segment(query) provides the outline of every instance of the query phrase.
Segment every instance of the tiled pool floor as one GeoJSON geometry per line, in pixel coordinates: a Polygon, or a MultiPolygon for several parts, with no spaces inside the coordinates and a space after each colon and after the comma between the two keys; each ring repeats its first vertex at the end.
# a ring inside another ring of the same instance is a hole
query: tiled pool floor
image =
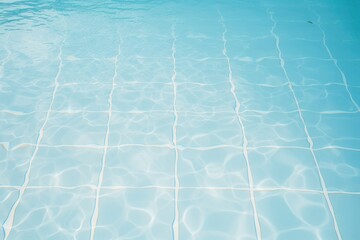
{"type": "Polygon", "coordinates": [[[91,0],[45,1],[9,0],[0,2],[0,221],[2,228],[0,239],[90,239],[225,240],[244,239],[271,240],[338,239],[351,240],[360,239],[360,25],[360,3],[353,1],[213,1],[135,1],[91,0]]]}

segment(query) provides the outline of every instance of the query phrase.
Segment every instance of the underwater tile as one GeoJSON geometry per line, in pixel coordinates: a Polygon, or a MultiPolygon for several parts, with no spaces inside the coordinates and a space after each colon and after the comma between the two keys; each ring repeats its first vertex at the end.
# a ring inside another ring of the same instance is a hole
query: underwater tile
{"type": "Polygon", "coordinates": [[[105,167],[104,174],[103,186],[130,186],[135,187],[152,186],[171,187],[174,185],[175,161],[175,150],[163,147],[162,148],[147,146],[142,147],[138,146],[134,147],[128,147],[112,148],[108,150],[105,167]]]}
{"type": "Polygon", "coordinates": [[[290,81],[297,85],[310,85],[315,84],[319,85],[334,84],[343,84],[342,77],[340,73],[332,61],[315,59],[306,58],[302,59],[291,60],[286,62],[286,70],[288,74],[290,81]]]}
{"type": "Polygon", "coordinates": [[[297,99],[302,110],[315,111],[313,112],[332,111],[340,111],[349,112],[357,110],[356,106],[352,102],[349,94],[344,86],[334,85],[326,85],[322,86],[295,86],[294,90],[297,99]]]}
{"type": "MultiPolygon", "coordinates": [[[[77,20],[83,22],[77,26],[83,30],[81,31],[74,31],[67,35],[63,44],[62,51],[64,56],[69,56],[69,55],[80,58],[110,58],[115,56],[118,51],[118,47],[120,43],[119,39],[115,31],[103,31],[106,29],[110,30],[109,28],[104,26],[109,26],[109,23],[103,26],[98,25],[104,20],[98,17],[93,17],[89,16],[84,22],[84,18],[77,20]],[[96,34],[92,33],[96,29],[96,34]]],[[[76,19],[73,18],[73,21],[76,21],[76,19]]]]}
{"type": "Polygon", "coordinates": [[[319,164],[321,172],[327,187],[328,191],[353,191],[357,192],[360,191],[360,152],[342,149],[331,148],[329,149],[319,150],[315,152],[315,155],[319,164]]]}
{"type": "Polygon", "coordinates": [[[215,18],[211,18],[201,19],[200,18],[196,21],[192,18],[184,18],[177,22],[175,26],[175,31],[177,38],[175,44],[180,43],[185,39],[189,38],[195,40],[206,40],[221,39],[224,30],[222,25],[220,24],[219,19],[215,18]]]}
{"type": "Polygon", "coordinates": [[[69,187],[89,185],[97,186],[97,184],[101,168],[103,149],[80,148],[70,147],[40,147],[33,161],[31,168],[29,186],[38,186],[69,187]]]}
{"type": "Polygon", "coordinates": [[[95,239],[123,239],[125,238],[137,240],[144,239],[172,239],[172,224],[174,216],[174,208],[173,191],[161,189],[122,189],[120,190],[102,190],[100,195],[99,214],[95,235],[95,239]]]}
{"type": "Polygon", "coordinates": [[[354,61],[343,61],[339,60],[338,63],[338,64],[340,68],[343,72],[346,78],[347,84],[350,86],[355,86],[360,87],[360,80],[359,82],[360,76],[360,60],[354,61]]]}
{"type": "Polygon", "coordinates": [[[242,150],[235,148],[226,147],[222,148],[204,150],[190,149],[184,149],[180,150],[178,164],[178,177],[179,175],[180,186],[187,187],[237,187],[239,188],[248,186],[248,181],[246,161],[245,161],[242,150]]]}
{"type": "Polygon", "coordinates": [[[311,18],[305,19],[307,18],[303,17],[304,18],[298,21],[277,21],[276,30],[277,35],[279,36],[280,40],[284,39],[289,40],[296,40],[317,41],[322,41],[323,36],[321,31],[317,26],[316,24],[312,24],[309,22],[311,18]]]}
{"type": "Polygon", "coordinates": [[[0,181],[0,185],[11,186],[22,186],[25,180],[25,176],[28,169],[30,160],[35,149],[35,146],[28,146],[24,145],[19,147],[15,149],[10,149],[0,148],[0,174],[1,176],[0,181]]]}
{"type": "Polygon", "coordinates": [[[51,113],[47,123],[44,130],[44,135],[42,140],[42,144],[53,145],[90,145],[88,144],[104,145],[105,134],[108,117],[108,113],[66,113],[60,112],[58,113],[51,113]]]}
{"type": "Polygon", "coordinates": [[[242,119],[249,147],[272,146],[287,146],[308,147],[307,137],[305,133],[303,125],[299,116],[298,112],[290,112],[286,113],[282,112],[271,112],[257,113],[245,112],[239,114],[242,119]]]}
{"type": "Polygon", "coordinates": [[[107,84],[76,84],[74,85],[70,85],[60,86],[56,94],[52,108],[53,111],[106,111],[109,109],[109,105],[108,101],[111,89],[111,85],[107,84]]]}
{"type": "Polygon", "coordinates": [[[177,58],[195,59],[212,58],[224,58],[223,51],[222,53],[223,48],[222,33],[214,38],[208,38],[205,36],[190,35],[184,36],[178,36],[175,43],[175,47],[176,51],[175,56],[177,58]]]}
{"type": "MultiPolygon", "coordinates": [[[[329,55],[326,51],[326,49],[321,41],[317,41],[295,40],[287,40],[281,39],[280,42],[280,47],[283,58],[286,60],[290,59],[290,60],[302,58],[308,58],[325,59],[329,59],[329,55]]],[[[275,30],[276,32],[279,30],[275,30]]]]}
{"type": "MultiPolygon", "coordinates": [[[[7,32],[9,33],[7,42],[7,46],[11,53],[12,57],[14,57],[21,62],[27,61],[31,64],[42,62],[43,64],[47,64],[44,62],[50,62],[56,58],[60,51],[60,47],[59,46],[64,37],[64,33],[61,33],[55,29],[40,23],[41,21],[39,18],[37,26],[29,26],[25,27],[27,23],[22,23],[24,24],[22,28],[15,30],[8,29],[7,32]]],[[[14,14],[16,8],[12,7],[12,11],[9,11],[14,14]]],[[[26,14],[27,13],[26,9],[23,13],[26,14]]],[[[30,11],[29,7],[27,10],[30,11]]]]}
{"type": "Polygon", "coordinates": [[[176,62],[176,77],[175,82],[187,82],[203,84],[217,84],[222,83],[226,84],[229,83],[228,74],[229,74],[228,65],[226,59],[211,59],[206,58],[202,59],[178,59],[176,62]]]}
{"type": "Polygon", "coordinates": [[[115,67],[114,59],[100,59],[92,58],[88,59],[78,58],[74,56],[66,56],[63,61],[63,65],[59,77],[59,84],[62,85],[71,83],[86,84],[112,84],[112,79],[114,75],[115,67]]]}
{"type": "Polygon", "coordinates": [[[167,144],[172,144],[172,132],[174,120],[174,115],[171,113],[113,113],[111,119],[110,126],[109,145],[115,146],[125,144],[144,144],[148,145],[167,144]]]}
{"type": "Polygon", "coordinates": [[[273,86],[251,85],[244,85],[236,87],[236,96],[240,104],[240,111],[257,111],[272,112],[276,111],[285,112],[296,111],[297,107],[296,102],[293,95],[291,91],[287,85],[281,86],[273,86]]]}
{"type": "Polygon", "coordinates": [[[29,113],[37,111],[47,111],[50,105],[52,96],[54,89],[53,87],[40,88],[38,87],[30,87],[17,85],[13,86],[6,86],[5,84],[1,84],[0,100],[0,110],[12,111],[16,112],[29,113]]]}
{"type": "Polygon", "coordinates": [[[173,40],[171,36],[171,25],[168,29],[169,34],[169,38],[163,38],[151,36],[143,36],[139,35],[139,36],[126,37],[122,39],[122,43],[120,49],[120,58],[121,56],[120,62],[124,59],[136,57],[139,58],[153,58],[157,59],[162,58],[172,58],[172,48],[173,40]]]}
{"type": "Polygon", "coordinates": [[[262,234],[264,240],[276,239],[283,240],[293,239],[296,240],[321,238],[322,239],[337,239],[332,217],[327,205],[326,201],[322,194],[312,193],[284,192],[263,192],[255,194],[256,203],[262,234]]]}
{"type": "Polygon", "coordinates": [[[88,239],[90,234],[90,220],[94,202],[95,191],[83,188],[68,190],[58,189],[27,189],[20,202],[17,208],[13,225],[12,230],[9,236],[10,239],[23,239],[31,236],[34,238],[69,239],[75,238],[78,239],[88,239]]]}
{"type": "MultiPolygon", "coordinates": [[[[353,36],[348,36],[344,35],[341,39],[335,38],[328,38],[327,41],[328,48],[329,48],[334,58],[340,60],[359,60],[360,50],[360,41],[358,37],[358,36],[351,35],[353,36]]],[[[332,29],[337,36],[339,36],[340,32],[340,31],[335,33],[336,30],[332,29]]],[[[358,27],[356,26],[352,26],[356,28],[358,27]]],[[[347,31],[349,30],[344,30],[347,31]]],[[[327,31],[326,34],[328,33],[327,31]]]]}
{"type": "Polygon", "coordinates": [[[255,227],[253,215],[253,210],[249,196],[247,192],[227,190],[203,189],[186,189],[180,190],[178,203],[180,214],[180,233],[181,239],[194,239],[203,240],[228,239],[228,240],[236,238],[247,239],[256,239],[255,227]]]}
{"type": "Polygon", "coordinates": [[[314,148],[319,148],[329,146],[337,146],[353,148],[358,148],[360,143],[360,131],[354,131],[354,127],[358,125],[360,121],[360,113],[338,114],[319,114],[307,112],[302,112],[308,129],[309,134],[312,139],[314,144],[314,148]]]}
{"type": "Polygon", "coordinates": [[[254,181],[254,187],[263,188],[278,188],[285,187],[283,188],[304,189],[321,190],[318,172],[312,155],[310,151],[311,150],[291,148],[257,148],[248,150],[248,156],[254,181]]]}
{"type": "MultiPolygon", "coordinates": [[[[266,36],[253,39],[230,39],[227,43],[226,49],[227,51],[227,55],[231,58],[244,58],[248,57],[258,59],[267,58],[271,58],[275,59],[278,58],[278,52],[276,47],[275,42],[272,36],[266,36]]],[[[269,34],[271,29],[269,28],[269,34]]]]}
{"type": "Polygon", "coordinates": [[[53,87],[55,82],[56,75],[59,69],[59,61],[55,57],[50,59],[34,60],[28,57],[22,55],[13,51],[9,50],[9,56],[7,60],[2,59],[1,71],[0,75],[2,79],[0,86],[4,87],[5,86],[12,87],[14,91],[20,90],[25,87],[32,89],[44,89],[53,87]]]}
{"type": "Polygon", "coordinates": [[[117,83],[127,82],[156,83],[172,83],[173,69],[174,68],[172,58],[154,58],[134,57],[131,58],[121,58],[119,61],[118,76],[116,79],[117,83]]]}
{"type": "Polygon", "coordinates": [[[231,92],[231,88],[230,84],[203,85],[193,84],[188,83],[186,84],[181,84],[177,85],[176,102],[176,111],[199,112],[235,112],[235,101],[234,97],[231,92]]]}
{"type": "Polygon", "coordinates": [[[358,223],[360,220],[360,209],[359,205],[360,199],[360,195],[340,194],[331,194],[330,197],[334,210],[340,233],[343,239],[356,239],[360,237],[360,231],[358,227],[358,223]]]}
{"type": "Polygon", "coordinates": [[[151,83],[136,83],[132,84],[121,84],[115,88],[113,93],[112,100],[112,110],[117,111],[125,112],[138,111],[172,111],[173,109],[174,88],[171,84],[151,83]]]}
{"type": "Polygon", "coordinates": [[[242,58],[231,59],[232,79],[235,83],[236,89],[240,89],[244,86],[249,85],[253,85],[268,86],[268,87],[275,86],[273,87],[282,86],[288,84],[288,82],[281,67],[279,59],[263,58],[242,57],[242,58]]]}
{"type": "Polygon", "coordinates": [[[39,112],[28,114],[14,114],[10,112],[8,113],[0,112],[0,143],[8,145],[8,147],[12,148],[20,144],[27,143],[31,144],[35,144],[37,140],[40,130],[45,119],[46,112],[39,112]]]}
{"type": "Polygon", "coordinates": [[[236,114],[215,113],[207,114],[196,114],[184,113],[179,115],[177,129],[177,144],[186,147],[202,147],[222,145],[233,145],[242,146],[242,131],[237,119],[236,114]]]}
{"type": "MultiPolygon", "coordinates": [[[[239,39],[247,41],[258,40],[267,38],[271,36],[270,31],[272,24],[267,15],[266,11],[261,10],[259,12],[259,6],[254,6],[250,7],[243,7],[243,9],[233,9],[229,7],[225,10],[222,11],[224,22],[226,29],[226,38],[229,42],[232,40],[239,39]]],[[[259,4],[254,2],[253,4],[259,4]]]]}

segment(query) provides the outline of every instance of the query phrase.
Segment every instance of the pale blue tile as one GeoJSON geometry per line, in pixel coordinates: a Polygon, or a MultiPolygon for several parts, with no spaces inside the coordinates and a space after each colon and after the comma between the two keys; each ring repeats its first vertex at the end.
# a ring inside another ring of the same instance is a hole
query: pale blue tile
{"type": "Polygon", "coordinates": [[[254,222],[253,211],[248,192],[225,190],[199,189],[194,189],[192,190],[181,190],[179,196],[180,224],[180,235],[182,239],[209,239],[213,240],[221,238],[222,239],[230,239],[238,238],[247,239],[256,239],[255,226],[254,222]]]}
{"type": "Polygon", "coordinates": [[[70,147],[40,147],[32,163],[29,184],[31,186],[48,186],[73,187],[89,185],[96,186],[100,175],[101,167],[102,163],[103,149],[80,148],[70,147]]]}
{"type": "Polygon", "coordinates": [[[327,149],[316,151],[315,154],[322,174],[328,190],[335,191],[354,191],[356,192],[360,190],[360,154],[358,151],[354,151],[334,148],[335,149],[327,149]]]}
{"type": "Polygon", "coordinates": [[[171,187],[174,185],[175,167],[175,150],[164,147],[152,147],[148,146],[140,147],[133,147],[125,147],[109,149],[107,154],[104,175],[103,186],[126,186],[139,187],[150,186],[171,187]]]}
{"type": "Polygon", "coordinates": [[[243,153],[243,151],[237,148],[221,148],[217,149],[206,150],[184,149],[180,151],[178,163],[178,173],[180,185],[186,187],[235,187],[244,188],[248,187],[248,176],[246,162],[243,153]]]}
{"type": "Polygon", "coordinates": [[[330,197],[334,208],[335,214],[341,235],[343,239],[356,239],[360,237],[360,232],[358,226],[359,219],[360,213],[360,208],[359,204],[360,200],[360,196],[358,195],[334,194],[333,193],[330,197]]]}
{"type": "Polygon", "coordinates": [[[309,193],[283,192],[278,191],[280,192],[258,193],[255,195],[263,239],[295,239],[314,239],[318,238],[335,240],[337,237],[331,213],[328,208],[326,200],[321,194],[309,193]]]}
{"type": "Polygon", "coordinates": [[[95,239],[119,239],[128,238],[140,240],[141,239],[172,239],[172,223],[174,216],[174,209],[173,192],[168,190],[156,189],[127,189],[125,190],[103,190],[100,196],[99,215],[95,235],[95,239]]]}
{"type": "Polygon", "coordinates": [[[177,130],[177,143],[182,146],[189,147],[202,147],[222,145],[231,145],[242,146],[243,137],[241,128],[238,122],[238,119],[235,114],[216,113],[206,114],[200,114],[182,113],[184,114],[179,114],[177,130]]]}
{"type": "Polygon", "coordinates": [[[315,161],[311,153],[310,149],[282,148],[259,148],[257,149],[249,150],[248,156],[253,177],[255,187],[264,188],[281,188],[304,189],[321,190],[320,180],[315,161]]]}

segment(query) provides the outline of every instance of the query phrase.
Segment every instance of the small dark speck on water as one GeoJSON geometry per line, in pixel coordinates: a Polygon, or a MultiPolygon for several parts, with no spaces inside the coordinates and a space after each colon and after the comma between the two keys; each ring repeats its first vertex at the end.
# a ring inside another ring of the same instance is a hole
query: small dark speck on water
{"type": "Polygon", "coordinates": [[[310,24],[313,24],[313,22],[309,20],[310,21],[306,21],[310,24]]]}

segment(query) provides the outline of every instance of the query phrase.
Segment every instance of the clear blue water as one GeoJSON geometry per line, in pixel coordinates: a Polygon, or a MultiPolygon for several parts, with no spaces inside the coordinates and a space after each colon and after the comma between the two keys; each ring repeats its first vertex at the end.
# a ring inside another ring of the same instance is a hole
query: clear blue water
{"type": "Polygon", "coordinates": [[[271,240],[338,239],[351,240],[360,239],[360,5],[359,1],[287,1],[283,0],[203,1],[99,1],[55,0],[51,1],[3,0],[0,4],[0,163],[0,239],[105,239],[224,240],[244,239],[271,240]]]}

